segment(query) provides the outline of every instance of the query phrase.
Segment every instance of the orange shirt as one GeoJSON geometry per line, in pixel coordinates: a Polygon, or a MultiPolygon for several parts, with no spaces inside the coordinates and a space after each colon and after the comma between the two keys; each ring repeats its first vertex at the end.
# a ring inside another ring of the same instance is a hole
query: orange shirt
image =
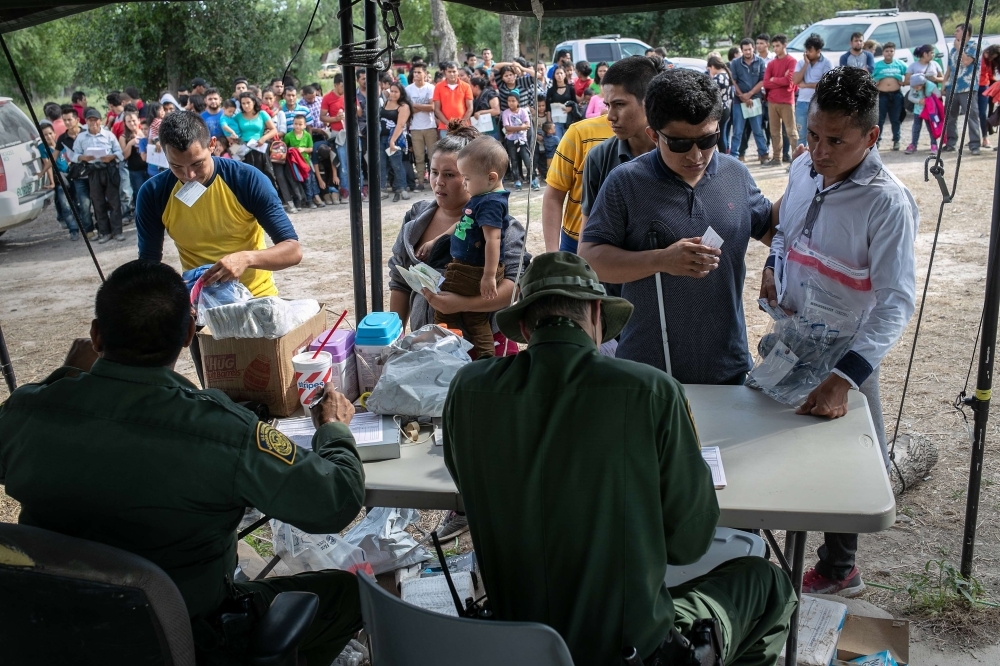
{"type": "MultiPolygon", "coordinates": [[[[432,100],[440,102],[440,111],[448,120],[461,119],[465,117],[466,111],[471,106],[473,97],[471,86],[460,79],[453,91],[445,80],[441,80],[435,87],[432,100]]],[[[438,122],[438,129],[446,130],[448,125],[438,122]]]]}

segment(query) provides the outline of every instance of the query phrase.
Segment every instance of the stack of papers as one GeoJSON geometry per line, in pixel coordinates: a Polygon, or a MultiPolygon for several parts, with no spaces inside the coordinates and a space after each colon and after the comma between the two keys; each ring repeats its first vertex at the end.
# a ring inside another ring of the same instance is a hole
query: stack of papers
{"type": "MultiPolygon", "coordinates": [[[[381,443],[383,439],[383,424],[381,416],[373,413],[357,413],[353,417],[349,426],[357,445],[374,444],[381,443]]],[[[277,429],[299,446],[311,450],[311,444],[312,438],[316,431],[310,416],[278,419],[277,429]]]]}
{"type": "Polygon", "coordinates": [[[409,269],[399,266],[396,267],[402,277],[413,290],[419,292],[424,288],[428,289],[433,293],[439,293],[439,287],[444,282],[444,277],[434,269],[424,263],[420,263],[409,269]]]}
{"type": "MultiPolygon", "coordinates": [[[[802,594],[799,606],[798,625],[799,636],[798,649],[798,666],[826,666],[830,664],[836,652],[836,648],[848,610],[846,604],[802,594]]],[[[782,648],[780,663],[784,663],[784,648],[782,648]]]]}
{"type": "Polygon", "coordinates": [[[107,148],[100,146],[94,146],[86,149],[84,154],[93,157],[97,159],[104,157],[110,154],[107,148]]]}
{"type": "Polygon", "coordinates": [[[710,468],[712,473],[713,482],[716,489],[726,488],[727,482],[724,469],[721,458],[720,448],[717,446],[711,446],[701,448],[703,458],[710,468]]]}

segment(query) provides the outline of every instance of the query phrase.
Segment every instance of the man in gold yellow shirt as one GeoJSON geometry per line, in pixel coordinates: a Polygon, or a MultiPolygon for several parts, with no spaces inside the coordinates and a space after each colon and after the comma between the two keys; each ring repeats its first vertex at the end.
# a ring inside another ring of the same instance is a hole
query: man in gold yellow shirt
{"type": "Polygon", "coordinates": [[[139,258],[160,262],[165,231],[173,240],[179,252],[183,272],[207,264],[214,264],[204,275],[206,284],[221,281],[239,280],[257,297],[278,295],[271,272],[297,265],[302,256],[297,236],[272,185],[262,172],[241,162],[211,156],[215,140],[199,115],[178,110],[163,119],[159,135],[170,168],[147,181],[138,193],[136,206],[139,258]],[[272,239],[273,247],[266,247],[264,232],[272,239]]]}

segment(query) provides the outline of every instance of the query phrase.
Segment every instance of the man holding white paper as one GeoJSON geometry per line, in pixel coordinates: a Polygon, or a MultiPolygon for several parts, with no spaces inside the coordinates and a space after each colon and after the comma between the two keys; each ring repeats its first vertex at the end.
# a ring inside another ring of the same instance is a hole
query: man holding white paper
{"type": "Polygon", "coordinates": [[[79,133],[74,141],[72,150],[67,152],[71,161],[86,163],[90,197],[94,208],[94,218],[99,234],[97,243],[106,243],[113,238],[120,242],[125,241],[123,229],[120,195],[121,178],[117,165],[124,158],[119,142],[110,131],[102,126],[101,113],[92,107],[85,110],[87,130],[79,133]]]}
{"type": "Polygon", "coordinates": [[[635,314],[622,332],[616,357],[645,363],[669,372],[681,383],[741,384],[751,366],[742,301],[746,250],[751,237],[769,244],[778,211],[760,192],[746,168],[735,159],[715,152],[723,106],[715,82],[696,72],[676,68],[655,76],[648,86],[644,103],[648,126],[646,133],[657,149],[614,168],[602,186],[584,230],[579,254],[590,262],[602,281],[623,284],[622,296],[635,305],[635,314]]]}

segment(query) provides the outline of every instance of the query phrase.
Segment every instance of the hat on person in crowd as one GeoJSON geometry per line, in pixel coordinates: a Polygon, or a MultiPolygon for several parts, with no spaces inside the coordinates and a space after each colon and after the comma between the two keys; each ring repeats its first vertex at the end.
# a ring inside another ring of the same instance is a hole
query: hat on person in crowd
{"type": "Polygon", "coordinates": [[[923,85],[926,83],[925,75],[917,73],[911,76],[910,83],[911,87],[923,85]]]}
{"type": "Polygon", "coordinates": [[[522,275],[519,288],[520,298],[517,303],[496,313],[496,322],[499,329],[507,338],[519,343],[527,343],[519,328],[525,309],[540,298],[548,296],[558,296],[587,301],[602,301],[603,340],[610,340],[619,334],[632,314],[633,305],[625,299],[609,296],[594,271],[585,260],[575,254],[567,252],[548,252],[536,257],[522,275]]]}
{"type": "Polygon", "coordinates": [[[196,88],[199,86],[203,86],[207,87],[207,81],[203,78],[198,77],[191,80],[190,87],[192,89],[196,88]]]}
{"type": "Polygon", "coordinates": [[[85,111],[84,116],[85,120],[92,118],[101,119],[102,115],[100,111],[93,107],[88,107],[85,111]]]}
{"type": "Polygon", "coordinates": [[[160,99],[160,103],[161,105],[169,103],[173,105],[176,108],[180,108],[181,106],[171,93],[165,93],[160,99]]]}

